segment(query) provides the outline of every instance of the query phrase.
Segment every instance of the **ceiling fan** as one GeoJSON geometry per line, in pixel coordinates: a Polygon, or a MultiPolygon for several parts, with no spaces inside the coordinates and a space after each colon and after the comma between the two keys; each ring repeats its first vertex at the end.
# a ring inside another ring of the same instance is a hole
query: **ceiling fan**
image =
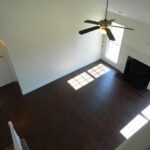
{"type": "Polygon", "coordinates": [[[113,22],[117,19],[112,19],[108,20],[107,18],[108,10],[108,6],[109,0],[107,0],[106,7],[105,15],[105,19],[103,20],[98,21],[100,22],[90,20],[86,20],[83,22],[93,24],[97,26],[92,27],[79,31],[79,34],[85,34],[92,31],[99,29],[100,29],[102,33],[106,33],[109,39],[110,40],[115,41],[114,35],[112,33],[110,29],[113,27],[118,28],[122,28],[130,30],[134,30],[134,29],[126,27],[116,26],[112,25],[112,21],[113,22]]]}

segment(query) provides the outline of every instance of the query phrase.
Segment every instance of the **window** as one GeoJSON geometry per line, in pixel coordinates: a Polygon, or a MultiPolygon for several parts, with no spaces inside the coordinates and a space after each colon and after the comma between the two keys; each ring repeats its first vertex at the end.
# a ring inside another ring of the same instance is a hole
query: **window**
{"type": "MultiPolygon", "coordinates": [[[[118,61],[120,50],[123,36],[124,30],[123,28],[118,28],[112,27],[112,28],[111,30],[116,40],[114,41],[109,40],[107,39],[106,47],[106,51],[105,56],[106,58],[114,63],[117,63],[118,61]]],[[[119,26],[124,27],[121,25],[116,23],[112,23],[112,25],[117,26],[119,26]]]]}

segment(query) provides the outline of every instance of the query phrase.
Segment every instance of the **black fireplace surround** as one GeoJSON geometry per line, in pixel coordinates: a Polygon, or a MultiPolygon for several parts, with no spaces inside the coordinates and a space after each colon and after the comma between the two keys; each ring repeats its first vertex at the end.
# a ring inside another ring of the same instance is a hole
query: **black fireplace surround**
{"type": "Polygon", "coordinates": [[[148,85],[150,81],[150,66],[148,66],[141,62],[129,56],[127,60],[127,61],[123,77],[124,77],[125,80],[132,84],[135,88],[140,89],[147,89],[148,85]]]}

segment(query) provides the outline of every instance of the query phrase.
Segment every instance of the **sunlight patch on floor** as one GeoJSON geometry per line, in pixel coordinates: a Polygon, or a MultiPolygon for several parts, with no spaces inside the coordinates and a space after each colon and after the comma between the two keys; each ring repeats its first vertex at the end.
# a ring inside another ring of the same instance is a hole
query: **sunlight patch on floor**
{"type": "Polygon", "coordinates": [[[93,77],[97,78],[110,71],[110,69],[104,65],[102,64],[100,64],[88,70],[88,73],[92,75],[93,77]]]}
{"type": "Polygon", "coordinates": [[[131,121],[119,132],[127,139],[128,139],[140,129],[150,120],[150,105],[147,107],[139,114],[131,121]]]}
{"type": "Polygon", "coordinates": [[[86,71],[88,72],[82,72],[84,73],[80,74],[73,78],[67,81],[75,90],[77,90],[86,85],[94,80],[94,78],[97,78],[103,75],[104,74],[105,74],[110,71],[110,69],[104,65],[102,64],[98,64],[100,65],[97,65],[94,67],[88,70],[86,71]]]}
{"type": "Polygon", "coordinates": [[[77,90],[86,85],[94,80],[94,78],[90,76],[90,75],[85,72],[81,73],[83,74],[80,74],[77,76],[67,81],[75,90],[77,90]]]}
{"type": "Polygon", "coordinates": [[[150,104],[149,106],[145,108],[142,112],[142,114],[150,120],[150,104]]]}

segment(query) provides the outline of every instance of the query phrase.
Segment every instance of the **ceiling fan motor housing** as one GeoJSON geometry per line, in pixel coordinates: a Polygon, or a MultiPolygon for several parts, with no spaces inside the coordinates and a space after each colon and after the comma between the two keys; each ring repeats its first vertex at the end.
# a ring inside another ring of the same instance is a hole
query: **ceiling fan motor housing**
{"type": "Polygon", "coordinates": [[[111,26],[111,22],[108,20],[101,20],[99,23],[100,26],[104,27],[111,26]]]}

